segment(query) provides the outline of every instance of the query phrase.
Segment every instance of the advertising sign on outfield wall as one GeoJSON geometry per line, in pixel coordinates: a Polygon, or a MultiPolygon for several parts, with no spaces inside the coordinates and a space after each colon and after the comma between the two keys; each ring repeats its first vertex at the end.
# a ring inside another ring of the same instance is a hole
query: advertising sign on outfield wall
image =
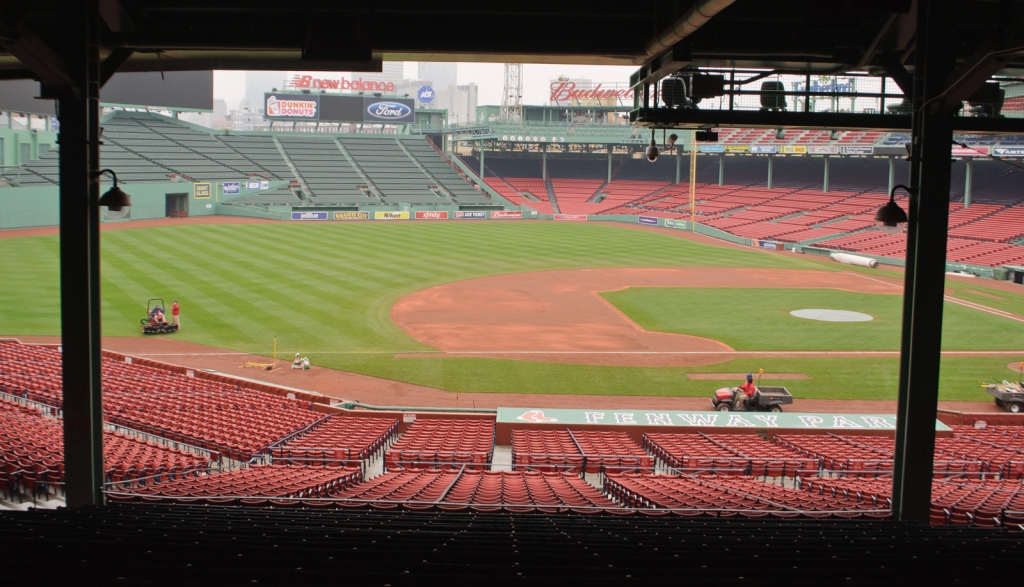
{"type": "Polygon", "coordinates": [[[212,195],[212,183],[208,182],[193,183],[193,191],[194,199],[209,199],[212,195]]]}
{"type": "Polygon", "coordinates": [[[573,214],[554,214],[554,220],[573,221],[583,221],[587,220],[587,215],[573,214]]]}
{"type": "Polygon", "coordinates": [[[483,219],[487,218],[487,211],[456,211],[454,218],[457,219],[483,219]]]}
{"type": "Polygon", "coordinates": [[[374,214],[374,218],[378,220],[410,219],[409,211],[376,211],[374,214]]]}
{"type": "Polygon", "coordinates": [[[415,219],[426,219],[428,220],[433,219],[449,219],[449,211],[415,211],[415,219]]]}
{"type": "Polygon", "coordinates": [[[1024,148],[1019,148],[1021,147],[1013,148],[997,147],[993,149],[994,151],[994,155],[1004,157],[1024,157],[1024,148]]]}
{"type": "MultiPolygon", "coordinates": [[[[801,413],[747,413],[699,411],[695,412],[659,411],[620,409],[622,410],[596,410],[505,408],[498,408],[497,423],[524,423],[560,425],[605,425],[722,428],[752,428],[801,429],[831,431],[838,430],[885,431],[896,429],[896,415],[801,413]]],[[[936,430],[949,431],[949,427],[936,420],[936,430]]]]}
{"type": "Polygon", "coordinates": [[[291,220],[328,220],[329,212],[324,211],[308,212],[293,211],[291,214],[291,220]]]}
{"type": "Polygon", "coordinates": [[[522,211],[517,211],[504,210],[500,211],[491,211],[491,219],[515,219],[522,218],[522,211]]]}
{"type": "Polygon", "coordinates": [[[658,217],[642,216],[638,216],[637,219],[638,223],[642,224],[651,225],[658,225],[658,217]]]}
{"type": "Polygon", "coordinates": [[[807,152],[810,154],[839,154],[839,146],[812,145],[807,147],[807,152]]]}
{"type": "Polygon", "coordinates": [[[789,145],[787,146],[782,146],[778,148],[778,153],[791,154],[806,154],[808,151],[808,147],[803,145],[789,145]]]}
{"type": "Polygon", "coordinates": [[[334,212],[334,220],[364,220],[369,218],[369,212],[348,211],[343,212],[334,212]]]}
{"type": "Polygon", "coordinates": [[[223,182],[222,185],[223,194],[227,195],[234,194],[239,194],[241,189],[240,182],[223,182]]]}
{"type": "Polygon", "coordinates": [[[951,154],[957,157],[962,157],[989,156],[989,147],[985,146],[981,146],[966,148],[958,146],[953,146],[951,154]]]}
{"type": "Polygon", "coordinates": [[[840,146],[840,154],[855,155],[869,155],[873,154],[873,146],[840,146]]]}
{"type": "Polygon", "coordinates": [[[699,152],[706,153],[721,153],[725,152],[725,145],[709,144],[700,144],[699,147],[699,152]]]}
{"type": "Polygon", "coordinates": [[[749,147],[751,153],[762,154],[773,154],[777,153],[777,147],[770,145],[753,145],[749,147]]]}
{"type": "Polygon", "coordinates": [[[257,181],[249,181],[247,182],[246,183],[246,189],[251,190],[256,190],[261,189],[260,186],[261,182],[257,181]]]}
{"type": "Polygon", "coordinates": [[[725,145],[725,151],[730,153],[737,152],[749,152],[751,148],[747,145],[725,145]]]}

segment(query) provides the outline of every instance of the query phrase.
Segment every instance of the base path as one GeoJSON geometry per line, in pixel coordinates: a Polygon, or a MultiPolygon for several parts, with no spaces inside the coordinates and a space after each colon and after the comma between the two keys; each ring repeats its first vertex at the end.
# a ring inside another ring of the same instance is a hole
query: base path
{"type": "Polygon", "coordinates": [[[391,308],[392,321],[415,339],[447,353],[550,362],[626,366],[687,366],[712,364],[735,358],[735,351],[723,343],[706,338],[644,330],[598,294],[631,287],[772,288],[831,288],[856,292],[897,295],[891,284],[867,279],[845,272],[690,267],[686,268],[624,268],[551,271],[513,274],[466,280],[425,289],[402,298],[391,308]]]}

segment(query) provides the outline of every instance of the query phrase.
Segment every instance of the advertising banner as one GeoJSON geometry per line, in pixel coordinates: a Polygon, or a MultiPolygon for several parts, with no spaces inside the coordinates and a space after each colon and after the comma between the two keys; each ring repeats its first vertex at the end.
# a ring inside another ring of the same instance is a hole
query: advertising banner
{"type": "MultiPolygon", "coordinates": [[[[833,431],[838,430],[884,431],[895,430],[897,416],[890,414],[861,414],[718,412],[701,411],[691,412],[620,409],[596,410],[510,408],[502,407],[498,409],[497,423],[524,423],[550,424],[559,426],[572,425],[600,424],[607,425],[718,428],[752,428],[799,429],[833,431]]],[[[949,427],[936,420],[936,430],[949,431],[949,427]]]]}
{"type": "Polygon", "coordinates": [[[721,153],[725,152],[725,145],[709,144],[710,145],[700,144],[699,147],[699,152],[706,153],[721,153]]]}
{"type": "Polygon", "coordinates": [[[749,152],[751,148],[747,145],[725,145],[725,152],[749,152]]]}
{"type": "Polygon", "coordinates": [[[293,211],[291,214],[291,220],[328,220],[329,212],[324,211],[312,212],[303,212],[293,211]]]}
{"type": "Polygon", "coordinates": [[[454,218],[459,219],[483,219],[487,218],[487,211],[456,211],[454,217],[454,218]]]}
{"type": "Polygon", "coordinates": [[[246,182],[246,189],[251,190],[256,190],[261,189],[261,182],[259,181],[250,181],[246,182]]]}
{"type": "Polygon", "coordinates": [[[233,194],[239,194],[241,190],[240,186],[240,182],[222,182],[222,193],[226,195],[233,194]]]}
{"type": "Polygon", "coordinates": [[[342,212],[334,212],[334,220],[364,220],[369,218],[368,212],[348,211],[342,212]]]}
{"type": "Polygon", "coordinates": [[[951,154],[956,157],[964,157],[987,156],[989,155],[989,147],[985,146],[966,148],[954,145],[951,154]]]}
{"type": "Polygon", "coordinates": [[[642,216],[638,216],[637,220],[639,224],[652,225],[658,225],[658,217],[642,216]]]}
{"type": "Polygon", "coordinates": [[[999,147],[994,148],[994,153],[996,156],[1007,157],[1024,157],[1024,148],[1019,147],[1013,148],[999,147]]]}
{"type": "Polygon", "coordinates": [[[410,99],[401,99],[365,98],[363,112],[365,122],[388,123],[410,123],[414,121],[414,101],[410,99]]]}
{"type": "Polygon", "coordinates": [[[320,112],[320,96],[313,94],[289,94],[267,93],[265,97],[265,118],[269,120],[285,119],[290,120],[318,120],[320,112]]]}
{"type": "Polygon", "coordinates": [[[793,154],[806,154],[808,151],[808,147],[803,145],[789,145],[787,146],[782,146],[778,148],[778,153],[793,154]]]}
{"type": "Polygon", "coordinates": [[[259,189],[263,190],[268,189],[269,189],[269,181],[265,180],[259,182],[259,189]]]}
{"type": "Polygon", "coordinates": [[[587,215],[575,214],[554,214],[554,220],[573,221],[587,221],[587,215]]]}
{"type": "Polygon", "coordinates": [[[857,155],[871,155],[873,152],[873,146],[840,146],[840,154],[857,155]]]}
{"type": "Polygon", "coordinates": [[[409,219],[409,211],[376,211],[374,214],[374,218],[378,220],[386,220],[405,219],[409,219]]]}
{"type": "Polygon", "coordinates": [[[807,152],[810,154],[839,154],[839,146],[812,145],[807,147],[807,152]]]}
{"type": "Polygon", "coordinates": [[[762,154],[773,154],[777,153],[777,147],[770,145],[753,145],[749,147],[751,153],[762,154]]]}
{"type": "Polygon", "coordinates": [[[449,211],[415,211],[415,219],[449,219],[449,211]]]}
{"type": "Polygon", "coordinates": [[[504,210],[500,211],[491,211],[491,219],[515,219],[522,218],[522,211],[515,211],[504,210]]]}
{"type": "Polygon", "coordinates": [[[430,86],[424,85],[419,88],[417,92],[417,99],[422,103],[426,105],[431,103],[434,99],[434,89],[430,86]]]}
{"type": "Polygon", "coordinates": [[[193,183],[193,191],[194,199],[209,199],[212,195],[212,183],[208,182],[193,183]]]}

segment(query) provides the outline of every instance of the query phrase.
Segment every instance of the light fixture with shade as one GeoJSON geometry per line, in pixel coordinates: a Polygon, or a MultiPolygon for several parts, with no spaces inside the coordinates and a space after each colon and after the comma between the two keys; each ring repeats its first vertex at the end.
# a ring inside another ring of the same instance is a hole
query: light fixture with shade
{"type": "Polygon", "coordinates": [[[669,135],[666,142],[666,146],[671,149],[677,141],[679,136],[673,133],[669,135]]]}
{"type": "Polygon", "coordinates": [[[103,174],[109,173],[113,179],[113,186],[98,199],[98,206],[107,208],[106,215],[111,218],[117,218],[124,217],[128,212],[127,208],[131,207],[131,200],[130,196],[118,187],[116,174],[110,169],[104,169],[96,172],[95,177],[98,177],[103,174]]]}
{"type": "Polygon", "coordinates": [[[656,145],[654,133],[656,132],[652,129],[652,137],[650,141],[649,145],[645,151],[645,156],[650,162],[654,162],[658,159],[659,151],[656,145]]]}
{"type": "Polygon", "coordinates": [[[910,188],[904,185],[895,185],[890,192],[890,200],[877,211],[874,219],[878,227],[884,232],[892,234],[900,232],[905,224],[909,221],[907,213],[894,201],[896,190],[902,189],[912,196],[915,194],[910,188]]]}

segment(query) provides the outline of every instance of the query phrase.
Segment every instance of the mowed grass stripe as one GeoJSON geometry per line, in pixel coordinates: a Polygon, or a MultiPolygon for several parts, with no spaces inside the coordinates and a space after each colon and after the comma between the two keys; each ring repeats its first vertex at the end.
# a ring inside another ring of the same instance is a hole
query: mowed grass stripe
{"type": "MultiPolygon", "coordinates": [[[[292,328],[298,328],[307,332],[308,343],[322,346],[341,336],[340,332],[309,317],[315,313],[315,306],[297,299],[303,295],[301,289],[292,289],[288,295],[263,296],[264,290],[273,283],[274,276],[268,272],[263,279],[250,279],[251,273],[240,272],[236,269],[243,259],[227,255],[224,262],[213,266],[202,258],[183,256],[176,265],[177,270],[191,275],[205,283],[217,287],[216,291],[208,292],[207,300],[228,297],[223,294],[230,290],[237,317],[232,317],[231,321],[238,331],[247,331],[253,342],[264,348],[273,335],[272,328],[290,323],[292,328]],[[279,321],[277,325],[264,322],[261,328],[254,328],[257,324],[244,321],[241,316],[265,315],[269,322],[279,321]],[[291,302],[285,304],[290,296],[291,302]]],[[[175,294],[194,309],[205,305],[202,298],[187,292],[181,295],[175,294]]],[[[153,240],[161,238],[150,236],[153,240]]]]}

